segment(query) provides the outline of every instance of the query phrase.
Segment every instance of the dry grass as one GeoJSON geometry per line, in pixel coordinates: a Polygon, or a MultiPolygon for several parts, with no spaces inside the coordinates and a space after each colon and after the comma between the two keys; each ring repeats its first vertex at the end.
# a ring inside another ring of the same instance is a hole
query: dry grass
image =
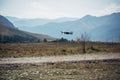
{"type": "Polygon", "coordinates": [[[61,63],[45,64],[41,65],[37,64],[13,64],[9,65],[9,64],[4,65],[0,65],[0,80],[119,80],[120,78],[120,60],[109,60],[107,61],[101,61],[85,62],[69,63],[61,63]]]}
{"type": "MultiPolygon", "coordinates": [[[[12,44],[0,44],[0,57],[27,57],[40,56],[44,56],[59,55],[63,55],[78,54],[82,54],[82,48],[81,44],[75,43],[16,43],[16,44],[14,43],[12,44]]],[[[92,43],[92,46],[89,42],[89,46],[88,44],[86,49],[87,51],[87,53],[99,53],[114,52],[120,52],[120,43],[92,43]]]]}

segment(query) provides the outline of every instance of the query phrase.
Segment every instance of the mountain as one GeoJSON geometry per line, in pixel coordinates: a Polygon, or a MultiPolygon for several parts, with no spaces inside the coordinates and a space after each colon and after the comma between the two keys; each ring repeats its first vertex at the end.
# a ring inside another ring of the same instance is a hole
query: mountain
{"type": "Polygon", "coordinates": [[[83,24],[85,23],[81,23],[80,21],[67,21],[69,22],[55,23],[50,23],[43,25],[41,25],[33,27],[26,27],[24,26],[19,28],[22,30],[23,30],[35,33],[35,32],[43,34],[50,35],[54,37],[59,38],[64,37],[68,39],[74,39],[80,36],[81,33],[87,30],[87,28],[83,26],[87,26],[83,24]],[[61,34],[61,31],[71,31],[75,33],[72,35],[65,35],[61,34]]]}
{"type": "Polygon", "coordinates": [[[12,27],[10,28],[15,28],[13,24],[7,19],[1,15],[0,16],[0,23],[5,24],[7,26],[12,27]]]}
{"type": "Polygon", "coordinates": [[[56,39],[49,36],[40,34],[34,34],[32,33],[19,30],[17,28],[13,26],[12,28],[11,25],[13,25],[10,21],[5,18],[6,17],[1,16],[0,19],[0,43],[7,43],[22,42],[33,42],[44,41],[42,40],[46,39],[49,41],[54,40],[56,39]]]}
{"type": "Polygon", "coordinates": [[[78,19],[79,18],[73,18],[65,17],[61,17],[63,18],[52,19],[52,21],[50,22],[61,23],[61,22],[74,21],[78,19]]]}
{"type": "Polygon", "coordinates": [[[75,18],[67,18],[67,17],[55,19],[47,19],[37,18],[31,19],[19,18],[8,16],[5,17],[9,20],[13,23],[14,23],[15,26],[20,27],[26,26],[30,27],[39,26],[37,25],[42,25],[53,22],[60,23],[60,22],[73,21],[77,19],[75,18]]]}
{"type": "Polygon", "coordinates": [[[93,31],[92,34],[92,40],[98,41],[111,42],[120,42],[120,23],[119,25],[115,24],[117,25],[107,25],[96,28],[91,31],[93,31]]]}
{"type": "Polygon", "coordinates": [[[37,25],[39,24],[32,26],[34,27],[27,26],[29,25],[23,26],[18,26],[19,29],[27,31],[36,33],[40,33],[48,35],[59,38],[63,37],[69,39],[76,39],[76,38],[81,36],[82,33],[87,32],[90,36],[91,40],[98,41],[109,41],[120,42],[120,12],[116,12],[118,13],[115,13],[108,15],[98,17],[89,15],[87,15],[79,19],[71,21],[59,22],[51,22],[41,25],[42,24],[37,25]],[[73,35],[67,35],[61,34],[61,31],[72,31],[73,33],[73,35]]]}
{"type": "Polygon", "coordinates": [[[24,33],[24,32],[18,30],[13,28],[8,27],[5,25],[0,23],[0,42],[3,43],[9,43],[13,42],[11,43],[16,42],[34,42],[38,41],[38,39],[34,37],[24,33]]]}
{"type": "Polygon", "coordinates": [[[120,13],[113,13],[113,14],[105,16],[103,16],[99,18],[100,20],[102,25],[100,25],[92,30],[91,29],[92,35],[92,39],[95,40],[111,42],[120,42],[120,13]]]}

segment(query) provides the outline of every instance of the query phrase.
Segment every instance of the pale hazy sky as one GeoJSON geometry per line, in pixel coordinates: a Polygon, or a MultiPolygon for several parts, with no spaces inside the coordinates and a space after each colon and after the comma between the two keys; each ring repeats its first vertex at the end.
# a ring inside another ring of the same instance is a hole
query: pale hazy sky
{"type": "Polygon", "coordinates": [[[120,0],[0,0],[0,14],[6,16],[11,16],[23,18],[49,18],[53,19],[51,18],[69,17],[75,17],[79,18],[84,16],[85,15],[90,14],[88,15],[100,16],[108,14],[115,12],[120,12],[120,0]]]}

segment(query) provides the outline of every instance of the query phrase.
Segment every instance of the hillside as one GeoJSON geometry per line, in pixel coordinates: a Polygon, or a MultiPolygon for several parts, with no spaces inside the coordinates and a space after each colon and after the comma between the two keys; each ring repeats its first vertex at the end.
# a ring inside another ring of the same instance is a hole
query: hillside
{"type": "Polygon", "coordinates": [[[4,17],[5,16],[0,15],[0,23],[5,24],[7,26],[12,27],[10,28],[15,28],[15,27],[9,20],[4,17]]]}
{"type": "Polygon", "coordinates": [[[93,40],[98,40],[108,42],[120,42],[120,13],[113,13],[113,14],[101,17],[100,17],[98,21],[102,21],[98,23],[100,24],[93,29],[91,31],[92,35],[91,33],[92,37],[93,40]]]}
{"type": "Polygon", "coordinates": [[[0,23],[0,43],[12,43],[16,42],[14,43],[19,42],[35,42],[39,40],[38,38],[37,40],[37,38],[27,34],[19,30],[12,28],[10,28],[6,26],[5,25],[0,23]]]}
{"type": "Polygon", "coordinates": [[[0,22],[0,43],[12,43],[16,42],[14,43],[19,42],[40,42],[44,40],[45,39],[47,39],[49,41],[55,40],[56,39],[49,36],[40,34],[35,34],[23,31],[20,30],[13,26],[10,25],[13,25],[11,22],[2,16],[1,15],[0,22]]]}

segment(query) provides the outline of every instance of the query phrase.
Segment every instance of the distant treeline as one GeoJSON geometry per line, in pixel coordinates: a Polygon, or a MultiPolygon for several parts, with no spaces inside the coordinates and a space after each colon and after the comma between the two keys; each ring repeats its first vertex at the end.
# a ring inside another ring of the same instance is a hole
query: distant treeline
{"type": "MultiPolygon", "coordinates": [[[[42,40],[41,38],[41,40],[35,37],[31,37],[30,36],[28,37],[20,36],[16,35],[8,36],[3,35],[5,36],[1,35],[0,36],[0,43],[38,43],[42,42],[47,43],[47,42],[60,43],[64,43],[68,42],[73,43],[81,43],[85,42],[81,40],[80,39],[76,40],[69,40],[65,38],[62,37],[62,38],[54,40],[55,41],[50,41],[45,38],[42,40]]],[[[111,44],[114,42],[102,42],[90,41],[86,41],[86,42],[90,42],[92,44],[96,43],[94,44],[98,43],[102,44],[100,43],[104,44],[107,43],[111,43],[111,44]]],[[[119,42],[115,42],[113,43],[117,43],[119,42]]]]}
{"type": "MultiPolygon", "coordinates": [[[[36,38],[30,37],[26,37],[28,38],[21,36],[16,35],[8,36],[4,36],[6,35],[2,36],[4,35],[0,35],[0,43],[33,43],[46,42],[51,42],[49,41],[45,38],[42,40],[36,38]]],[[[53,41],[50,41],[56,43],[57,42],[61,43],[64,42],[75,42],[72,40],[70,41],[70,40],[63,38],[59,38],[61,39],[57,39],[53,41]]]]}
{"type": "Polygon", "coordinates": [[[40,41],[36,38],[30,37],[29,38],[27,37],[28,38],[16,35],[10,36],[4,36],[6,35],[2,36],[4,35],[0,35],[0,43],[25,43],[32,42],[36,42],[40,41]]]}

